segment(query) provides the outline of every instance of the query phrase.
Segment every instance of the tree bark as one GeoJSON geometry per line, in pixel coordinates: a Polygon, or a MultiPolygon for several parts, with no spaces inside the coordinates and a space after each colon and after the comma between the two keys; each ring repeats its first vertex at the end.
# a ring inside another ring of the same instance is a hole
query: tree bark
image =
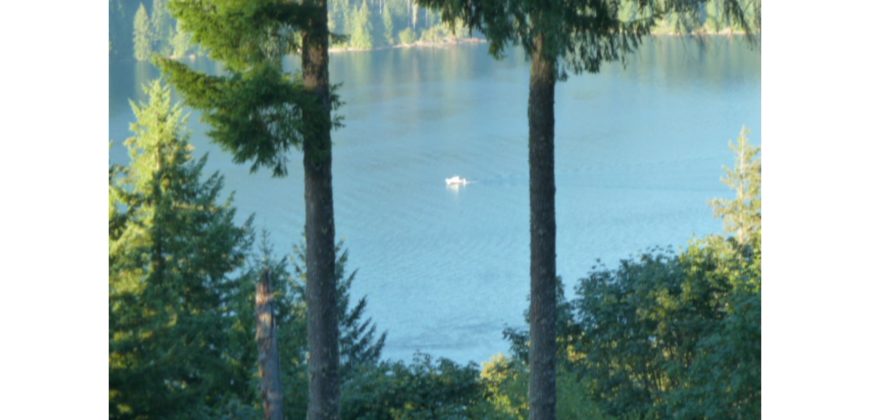
{"type": "Polygon", "coordinates": [[[306,0],[305,3],[313,9],[308,30],[303,34],[302,53],[303,82],[306,90],[314,96],[314,105],[304,110],[303,159],[305,182],[306,221],[305,225],[307,278],[306,287],[307,317],[307,340],[309,348],[308,373],[309,381],[307,419],[339,419],[339,383],[338,324],[335,276],[334,221],[331,162],[331,105],[328,64],[327,0],[306,0]]]}
{"type": "Polygon", "coordinates": [[[263,272],[256,287],[255,307],[257,320],[256,327],[256,339],[258,347],[258,354],[259,372],[261,379],[261,395],[263,399],[264,414],[265,420],[283,420],[283,392],[280,375],[279,355],[277,341],[277,330],[274,319],[273,296],[270,271],[267,267],[263,272]]]}
{"type": "Polygon", "coordinates": [[[555,420],[556,386],[555,376],[556,364],[556,310],[556,240],[554,152],[554,96],[556,76],[555,60],[546,52],[543,37],[539,35],[535,41],[535,49],[532,59],[528,110],[529,128],[530,207],[531,287],[530,320],[530,377],[529,386],[530,420],[555,420]]]}

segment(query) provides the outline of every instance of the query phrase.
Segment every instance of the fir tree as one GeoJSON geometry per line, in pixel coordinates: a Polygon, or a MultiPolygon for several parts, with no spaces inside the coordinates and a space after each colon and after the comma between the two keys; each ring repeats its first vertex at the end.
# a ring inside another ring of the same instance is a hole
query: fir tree
{"type": "Polygon", "coordinates": [[[195,2],[171,0],[170,11],[208,52],[211,58],[222,63],[226,69],[226,75],[214,76],[195,71],[180,62],[160,59],[160,66],[190,105],[203,111],[204,118],[212,127],[210,134],[213,140],[233,153],[235,162],[252,162],[252,170],[268,166],[276,177],[285,175],[287,154],[291,148],[302,146],[306,210],[305,230],[308,276],[306,285],[309,392],[308,419],[333,419],[339,417],[340,388],[337,297],[335,279],[335,233],[332,183],[332,152],[331,131],[337,124],[331,113],[339,104],[329,81],[328,62],[329,32],[326,0],[305,0],[300,3],[270,0],[204,0],[195,2]],[[284,72],[282,61],[288,53],[299,53],[302,59],[301,74],[284,72]]]}
{"type": "Polygon", "coordinates": [[[723,199],[714,199],[711,204],[717,217],[721,217],[725,225],[725,231],[735,235],[737,242],[744,245],[754,241],[760,235],[761,225],[761,162],[757,159],[759,152],[759,148],[751,145],[748,141],[748,131],[744,126],[741,130],[736,143],[729,143],[729,147],[735,153],[735,163],[733,168],[724,168],[725,172],[722,182],[735,192],[735,198],[731,200],[723,199]]]}
{"type": "MultiPolygon", "coordinates": [[[[254,296],[254,285],[268,271],[272,281],[274,296],[273,305],[274,323],[277,327],[281,377],[284,390],[283,406],[286,418],[305,418],[307,409],[306,389],[308,385],[306,355],[309,349],[306,340],[307,308],[305,301],[306,283],[309,276],[305,261],[306,252],[304,243],[294,247],[290,258],[274,259],[268,240],[268,234],[263,232],[261,254],[245,273],[242,284],[245,288],[234,310],[238,313],[235,343],[238,348],[233,354],[244,354],[242,365],[249,367],[257,363],[257,350],[255,344],[256,321],[251,310],[255,305],[254,296]]],[[[366,301],[365,297],[354,302],[349,295],[357,271],[347,272],[348,252],[339,243],[335,250],[337,256],[335,278],[338,296],[340,343],[339,354],[343,381],[363,378],[365,371],[380,362],[380,355],[387,333],[378,333],[374,321],[365,315],[366,301]]],[[[254,369],[247,369],[254,383],[261,381],[254,369]]]]}
{"type": "MultiPolygon", "coordinates": [[[[462,25],[479,30],[487,37],[491,54],[500,57],[509,46],[520,45],[531,62],[528,104],[528,144],[530,215],[530,263],[531,293],[530,316],[530,378],[529,385],[530,419],[554,420],[556,411],[556,222],[555,142],[555,82],[566,77],[568,73],[599,72],[602,63],[622,60],[636,49],[641,41],[663,17],[678,15],[681,21],[698,22],[705,0],[667,0],[655,1],[635,0],[638,18],[627,21],[620,20],[620,9],[626,4],[616,0],[584,0],[553,2],[533,0],[504,1],[484,0],[418,0],[424,6],[441,10],[443,20],[453,26],[462,25]]],[[[722,0],[726,3],[727,17],[748,29],[746,18],[737,0],[722,0]]]]}
{"type": "Polygon", "coordinates": [[[392,15],[390,8],[389,3],[386,3],[383,8],[383,14],[384,36],[387,44],[390,45],[394,43],[393,32],[394,34],[394,29],[392,15]]]}
{"type": "Polygon", "coordinates": [[[369,22],[370,14],[367,2],[363,1],[359,8],[355,12],[353,16],[353,22],[350,39],[351,47],[358,49],[372,49],[373,43],[371,23],[369,22]]]}
{"type": "Polygon", "coordinates": [[[205,158],[194,161],[184,128],[186,121],[179,106],[171,104],[169,88],[156,81],[146,88],[148,102],[132,105],[136,120],[131,126],[134,135],[125,142],[130,154],[130,166],[114,166],[110,173],[109,295],[110,299],[110,414],[112,418],[203,418],[211,416],[226,402],[243,393],[244,376],[238,376],[231,363],[236,357],[229,349],[229,303],[238,290],[238,282],[231,274],[242,267],[250,245],[250,224],[240,226],[234,223],[235,211],[230,201],[218,202],[224,180],[218,173],[202,180],[205,158]]]}
{"type": "Polygon", "coordinates": [[[134,18],[134,31],[133,35],[134,45],[134,54],[137,61],[144,61],[149,59],[152,53],[152,45],[153,39],[148,14],[144,6],[140,3],[134,18]]]}
{"type": "MultiPolygon", "coordinates": [[[[371,318],[363,318],[367,304],[367,298],[363,297],[351,306],[350,291],[357,274],[357,269],[347,274],[348,252],[340,242],[336,247],[336,280],[338,297],[340,340],[340,357],[341,369],[343,376],[349,374],[357,367],[378,362],[386,339],[386,333],[377,334],[377,328],[371,318]]],[[[303,246],[297,246],[295,250],[295,255],[293,259],[294,275],[291,279],[291,287],[299,293],[303,292],[307,278],[304,260],[305,251],[303,246]]]]}

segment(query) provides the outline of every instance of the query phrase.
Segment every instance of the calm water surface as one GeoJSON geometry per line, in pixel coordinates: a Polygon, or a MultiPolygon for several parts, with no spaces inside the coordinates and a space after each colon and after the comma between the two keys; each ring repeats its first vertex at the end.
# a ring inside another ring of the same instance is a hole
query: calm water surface
{"type": "MultiPolygon", "coordinates": [[[[519,51],[498,62],[487,55],[486,46],[465,46],[442,49],[404,49],[331,55],[331,80],[340,83],[346,127],[334,132],[334,185],[337,239],[343,239],[350,252],[350,268],[359,268],[353,297],[369,296],[369,314],[388,335],[384,357],[407,359],[418,350],[463,361],[483,361],[508,347],[500,335],[505,326],[521,326],[529,292],[527,122],[528,67],[519,51]],[[444,178],[459,174],[475,182],[457,191],[445,188],[444,178]]],[[[570,293],[598,258],[612,268],[620,259],[655,245],[682,247],[690,238],[721,231],[721,223],[712,217],[707,201],[729,193],[719,182],[722,166],[732,161],[726,141],[735,138],[742,124],[752,129],[751,141],[760,143],[760,52],[736,40],[712,39],[701,45],[674,37],[647,42],[626,66],[606,65],[600,74],[575,76],[556,86],[557,269],[570,293]]],[[[196,155],[209,154],[207,169],[225,174],[227,191],[234,191],[240,220],[255,213],[257,227],[270,230],[277,251],[287,252],[302,239],[304,216],[301,152],[292,155],[289,177],[274,180],[267,172],[253,174],[209,141],[197,113],[191,113],[190,124],[196,155]]],[[[127,137],[132,116],[127,100],[142,98],[140,84],[160,75],[151,65],[117,61],[110,68],[110,136],[117,144],[127,137]]],[[[118,144],[110,152],[110,162],[127,162],[126,150],[118,144]]]]}

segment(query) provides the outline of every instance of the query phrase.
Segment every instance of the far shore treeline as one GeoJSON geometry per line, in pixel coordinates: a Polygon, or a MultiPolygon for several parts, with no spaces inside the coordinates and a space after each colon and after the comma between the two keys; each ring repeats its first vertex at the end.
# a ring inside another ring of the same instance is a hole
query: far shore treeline
{"type": "MultiPolygon", "coordinates": [[[[422,45],[435,45],[462,42],[482,42],[486,39],[478,32],[459,27],[455,32],[443,22],[439,13],[417,5],[413,0],[337,0],[328,2],[330,31],[347,37],[333,40],[329,46],[332,51],[361,51],[382,48],[422,45]]],[[[110,55],[115,58],[146,61],[152,52],[177,58],[186,57],[204,57],[203,52],[168,11],[167,0],[109,0],[110,28],[109,39],[110,55]]],[[[746,32],[738,25],[732,24],[725,19],[725,11],[721,2],[710,1],[704,8],[698,21],[688,20],[673,16],[659,21],[653,30],[653,34],[667,34],[686,33],[732,35],[746,32]]],[[[747,20],[754,21],[756,11],[751,5],[753,0],[739,0],[747,12],[747,20]]],[[[621,13],[625,19],[630,19],[635,11],[631,6],[632,0],[621,0],[627,5],[621,13]]]]}
{"type": "Polygon", "coordinates": [[[761,401],[761,150],[750,143],[749,129],[741,128],[730,145],[735,160],[721,178],[734,195],[710,200],[711,212],[723,221],[723,232],[692,240],[677,249],[652,248],[624,257],[616,267],[594,266],[583,279],[560,279],[556,265],[555,86],[558,81],[598,72],[603,63],[622,61],[648,36],[660,32],[697,33],[740,28],[752,44],[760,28],[760,0],[579,0],[562,2],[471,0],[153,0],[142,3],[110,0],[110,55],[155,62],[163,77],[144,85],[145,99],[131,104],[135,120],[124,143],[130,162],[109,165],[109,416],[114,419],[435,419],[760,418],[761,401]],[[410,361],[385,360],[380,356],[387,336],[366,313],[366,298],[350,299],[356,271],[351,269],[351,252],[335,239],[332,176],[332,132],[342,127],[340,87],[329,82],[329,48],[360,49],[453,39],[453,28],[487,39],[490,54],[499,59],[508,47],[521,46],[530,67],[528,95],[530,293],[525,326],[502,331],[511,351],[494,355],[481,366],[418,354],[410,361]],[[305,228],[294,250],[274,250],[268,232],[254,232],[253,215],[241,222],[220,173],[205,173],[206,157],[195,160],[188,127],[187,108],[198,111],[210,130],[207,135],[239,164],[286,177],[289,155],[301,154],[304,173],[305,228]],[[199,72],[185,59],[205,55],[227,70],[218,75],[199,72]],[[300,57],[301,68],[289,70],[282,65],[288,54],[300,57]],[[576,298],[566,298],[565,287],[572,287],[576,298]]]}

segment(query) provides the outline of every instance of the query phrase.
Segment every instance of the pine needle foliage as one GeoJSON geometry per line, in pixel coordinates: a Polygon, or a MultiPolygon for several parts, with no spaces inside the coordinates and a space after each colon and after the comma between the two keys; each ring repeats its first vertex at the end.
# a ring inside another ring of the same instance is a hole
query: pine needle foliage
{"type": "MultiPolygon", "coordinates": [[[[169,9],[196,43],[202,47],[210,58],[221,63],[226,69],[225,74],[212,75],[196,71],[182,62],[161,58],[158,62],[168,79],[179,91],[188,105],[203,112],[203,118],[211,127],[209,134],[216,143],[231,153],[236,163],[251,162],[252,172],[262,168],[270,168],[274,176],[285,176],[287,172],[287,157],[290,150],[301,146],[305,130],[316,124],[338,126],[341,120],[311,121],[311,112],[305,125],[302,120],[303,109],[316,106],[316,100],[310,92],[305,92],[299,72],[285,71],[282,61],[287,54],[299,53],[301,39],[300,28],[304,28],[308,21],[310,7],[299,3],[275,0],[170,0],[169,9]]],[[[332,105],[336,109],[339,104],[337,96],[332,93],[332,105]]]]}
{"type": "Polygon", "coordinates": [[[237,293],[239,284],[233,273],[242,267],[250,245],[250,222],[237,226],[231,200],[219,201],[224,181],[218,174],[203,179],[204,158],[194,161],[184,128],[185,118],[179,105],[172,105],[169,88],[156,80],[146,88],[148,102],[131,104],[137,120],[131,126],[134,135],[125,142],[131,156],[129,166],[114,166],[110,172],[109,292],[110,314],[110,393],[109,408],[111,418],[205,418],[243,390],[243,381],[228,361],[237,358],[231,351],[229,329],[230,302],[237,293]]]}
{"type": "MultiPolygon", "coordinates": [[[[342,377],[345,377],[359,367],[372,364],[378,362],[386,339],[386,333],[377,334],[377,327],[371,318],[364,317],[368,299],[364,296],[352,304],[350,297],[350,290],[357,274],[357,269],[347,274],[346,269],[349,256],[348,252],[340,242],[335,248],[336,260],[336,280],[338,300],[339,342],[340,362],[342,377]]],[[[291,287],[299,296],[303,296],[307,275],[304,260],[305,250],[303,245],[294,247],[294,256],[292,262],[294,274],[291,279],[291,287]]]]}
{"type": "MultiPolygon", "coordinates": [[[[580,0],[558,1],[518,0],[419,0],[420,5],[441,11],[442,20],[453,28],[464,27],[482,32],[489,42],[489,52],[496,57],[502,57],[507,48],[520,45],[529,59],[536,50],[536,38],[541,37],[544,51],[537,51],[557,63],[557,74],[564,79],[570,73],[597,73],[603,63],[614,61],[624,62],[628,55],[636,50],[645,36],[649,35],[658,23],[666,17],[674,17],[679,23],[675,29],[682,33],[688,33],[703,21],[705,6],[708,0],[580,0]]],[[[760,28],[760,1],[710,0],[720,4],[720,20],[742,29],[751,37],[754,29],[760,28]]]]}

